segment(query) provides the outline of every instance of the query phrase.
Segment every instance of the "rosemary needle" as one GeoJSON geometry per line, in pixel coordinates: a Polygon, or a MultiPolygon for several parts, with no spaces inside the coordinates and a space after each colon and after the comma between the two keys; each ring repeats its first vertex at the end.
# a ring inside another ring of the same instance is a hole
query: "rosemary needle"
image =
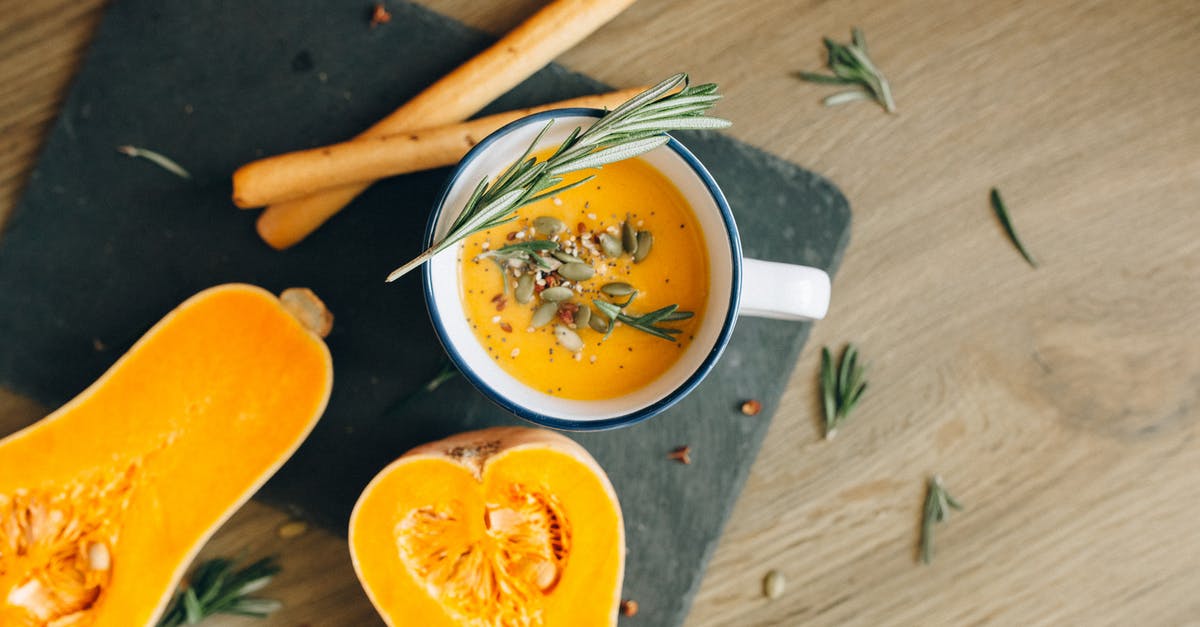
{"type": "Polygon", "coordinates": [[[861,398],[867,387],[864,366],[859,363],[857,347],[848,343],[843,350],[840,358],[835,366],[831,353],[827,347],[822,348],[822,361],[819,381],[824,411],[825,425],[825,439],[830,440],[836,436],[838,427],[846,420],[861,398]]]}
{"type": "Polygon", "coordinates": [[[998,218],[1010,239],[1020,253],[1032,267],[1037,268],[1039,264],[1027,250],[1019,238],[1016,232],[1004,203],[997,188],[992,188],[990,192],[990,198],[992,206],[998,218]]]}
{"type": "Polygon", "coordinates": [[[922,562],[928,564],[932,562],[934,525],[948,519],[950,508],[961,511],[964,507],[946,491],[940,476],[936,475],[929,479],[923,513],[920,544],[920,553],[922,562]]]}
{"type": "Polygon", "coordinates": [[[852,31],[852,41],[848,44],[838,43],[829,38],[822,39],[828,52],[827,65],[833,75],[827,75],[801,71],[798,76],[805,81],[823,84],[838,85],[852,85],[856,88],[826,97],[822,102],[828,107],[858,100],[875,100],[889,113],[894,113],[896,108],[890,85],[879,68],[869,56],[865,36],[861,29],[854,27],[852,31]]]}
{"type": "Polygon", "coordinates": [[[183,179],[189,180],[193,177],[188,171],[173,160],[159,153],[150,150],[129,145],[123,145],[116,148],[117,151],[132,158],[141,158],[151,162],[183,179]]]}

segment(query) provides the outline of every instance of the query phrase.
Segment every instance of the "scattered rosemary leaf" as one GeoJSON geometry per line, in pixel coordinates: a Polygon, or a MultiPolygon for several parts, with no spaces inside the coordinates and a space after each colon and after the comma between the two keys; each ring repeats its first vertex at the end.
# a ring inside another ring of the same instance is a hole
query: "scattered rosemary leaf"
{"type": "Polygon", "coordinates": [[[961,511],[964,507],[946,491],[940,476],[935,475],[928,481],[928,489],[923,512],[920,543],[920,553],[922,562],[928,564],[932,562],[934,525],[948,519],[950,508],[961,511]]]}
{"type": "Polygon", "coordinates": [[[273,558],[264,558],[236,571],[234,560],[218,558],[204,562],[193,571],[187,587],[178,594],[158,624],[159,627],[174,627],[186,624],[191,625],[217,614],[231,614],[264,618],[280,608],[282,604],[276,600],[248,596],[267,585],[281,569],[273,558]]]}
{"type": "Polygon", "coordinates": [[[836,368],[828,347],[823,347],[821,369],[819,382],[824,410],[825,426],[825,439],[829,440],[835,437],[839,426],[846,420],[864,393],[867,385],[864,375],[865,369],[858,359],[858,349],[852,344],[847,344],[843,350],[836,368]]]}
{"type": "Polygon", "coordinates": [[[834,85],[854,85],[858,88],[828,96],[822,102],[828,107],[858,100],[876,100],[889,113],[894,113],[896,109],[890,86],[883,74],[869,56],[865,36],[860,28],[854,27],[852,31],[852,41],[848,44],[842,44],[827,38],[822,39],[828,52],[827,65],[833,75],[827,75],[801,71],[798,75],[802,80],[815,83],[834,85]]]}
{"type": "Polygon", "coordinates": [[[163,169],[187,180],[191,180],[192,176],[187,170],[171,159],[161,154],[150,150],[129,145],[123,145],[116,148],[117,151],[132,158],[140,158],[145,159],[154,163],[163,169]]]}
{"type": "Polygon", "coordinates": [[[1020,253],[1032,267],[1037,268],[1038,264],[1022,243],[1015,230],[1005,205],[997,188],[992,188],[990,192],[990,198],[992,206],[998,218],[1010,239],[1020,253]]]}

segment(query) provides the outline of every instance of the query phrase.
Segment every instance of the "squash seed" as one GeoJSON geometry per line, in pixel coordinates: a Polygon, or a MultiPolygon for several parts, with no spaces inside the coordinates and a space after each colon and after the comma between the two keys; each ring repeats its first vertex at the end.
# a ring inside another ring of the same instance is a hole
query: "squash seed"
{"type": "Polygon", "coordinates": [[[583,304],[575,314],[574,319],[575,327],[578,329],[582,329],[588,326],[591,316],[591,308],[583,304]]]}
{"type": "Polygon", "coordinates": [[[633,259],[634,263],[639,263],[645,259],[650,253],[654,239],[651,231],[639,231],[636,237],[637,242],[636,246],[636,250],[633,254],[633,259]]]}
{"type": "Polygon", "coordinates": [[[615,297],[623,296],[631,294],[634,290],[630,284],[623,282],[613,282],[603,285],[600,289],[604,294],[615,297]]]}
{"type": "Polygon", "coordinates": [[[598,315],[591,315],[588,321],[589,326],[595,331],[601,333],[607,333],[609,329],[609,323],[602,319],[602,316],[598,315]]]}
{"type": "Polygon", "coordinates": [[[560,250],[554,250],[551,254],[560,261],[564,263],[584,263],[583,260],[575,256],[560,250]]]}
{"type": "Polygon", "coordinates": [[[566,228],[565,223],[560,219],[550,216],[541,216],[536,218],[533,222],[534,229],[540,234],[548,236],[553,236],[563,232],[566,228]]]}
{"type": "Polygon", "coordinates": [[[776,570],[773,570],[768,572],[763,581],[763,593],[770,599],[776,599],[783,595],[786,584],[784,576],[776,570]]]}
{"type": "Polygon", "coordinates": [[[637,235],[633,227],[628,220],[628,215],[627,218],[622,224],[621,230],[622,232],[622,243],[624,251],[632,255],[636,253],[638,245],[637,235]]]}
{"type": "Polygon", "coordinates": [[[573,353],[581,351],[585,345],[579,335],[569,328],[561,324],[555,326],[555,335],[558,343],[565,348],[573,353]]]}
{"type": "Polygon", "coordinates": [[[621,256],[623,249],[621,240],[608,233],[601,233],[599,236],[600,247],[605,256],[609,258],[615,258],[621,256]]]}
{"type": "Polygon", "coordinates": [[[558,271],[558,274],[565,279],[577,282],[587,280],[593,277],[595,273],[594,269],[590,264],[581,262],[577,263],[573,262],[564,264],[558,271]]]}
{"type": "Polygon", "coordinates": [[[111,556],[107,546],[103,543],[96,542],[89,545],[87,549],[88,564],[91,570],[98,571],[108,571],[111,567],[111,556]]]}
{"type": "Polygon", "coordinates": [[[573,296],[574,292],[569,288],[561,286],[556,286],[545,289],[541,293],[542,300],[552,303],[556,303],[567,300],[573,296]]]}
{"type": "Polygon", "coordinates": [[[536,327],[542,327],[551,321],[556,317],[558,306],[556,302],[545,302],[536,310],[531,319],[531,326],[536,327]]]}
{"type": "Polygon", "coordinates": [[[521,304],[529,303],[532,299],[534,291],[535,282],[532,273],[525,273],[520,276],[517,281],[517,286],[514,292],[516,301],[521,304]]]}

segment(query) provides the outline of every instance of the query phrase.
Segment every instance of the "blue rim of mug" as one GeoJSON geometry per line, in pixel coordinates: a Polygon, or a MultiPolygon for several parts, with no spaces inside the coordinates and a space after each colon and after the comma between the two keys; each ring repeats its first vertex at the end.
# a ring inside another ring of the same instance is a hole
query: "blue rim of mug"
{"type": "MultiPolygon", "coordinates": [[[[665,146],[681,157],[705,185],[718,208],[727,233],[732,261],[730,299],[724,322],[715,343],[704,360],[686,380],[665,396],[651,404],[619,416],[594,420],[574,420],[547,415],[512,401],[477,374],[455,347],[441,321],[441,315],[433,294],[431,264],[427,263],[422,267],[423,287],[427,309],[437,337],[454,364],[465,378],[493,402],[522,419],[550,428],[573,431],[595,431],[615,429],[636,424],[660,413],[677,403],[695,388],[713,368],[729,342],[737,319],[740,300],[742,257],[739,235],[728,202],[714,179],[693,153],[672,136],[665,146]]],[[[606,111],[590,108],[566,108],[535,113],[510,123],[484,138],[464,156],[445,185],[427,224],[424,240],[426,249],[432,245],[436,227],[449,195],[468,164],[481,155],[494,142],[516,129],[539,121],[562,117],[601,117],[606,111]]]]}

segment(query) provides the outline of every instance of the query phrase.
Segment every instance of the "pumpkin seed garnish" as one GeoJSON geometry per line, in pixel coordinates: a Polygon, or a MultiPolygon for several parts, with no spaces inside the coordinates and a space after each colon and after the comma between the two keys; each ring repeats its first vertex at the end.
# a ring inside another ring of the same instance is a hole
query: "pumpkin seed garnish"
{"type": "Polygon", "coordinates": [[[763,582],[763,594],[770,599],[776,599],[783,595],[786,585],[786,581],[783,575],[779,571],[771,570],[765,576],[763,582]]]}
{"type": "Polygon", "coordinates": [[[621,227],[623,248],[625,252],[631,255],[636,254],[638,244],[637,235],[634,228],[631,224],[627,215],[621,227]]]}
{"type": "Polygon", "coordinates": [[[543,290],[540,295],[543,301],[556,303],[570,299],[575,293],[569,288],[561,286],[557,286],[543,290]]]}
{"type": "Polygon", "coordinates": [[[514,260],[538,266],[544,269],[550,269],[550,259],[542,257],[538,252],[545,251],[556,251],[559,247],[557,242],[546,240],[532,240],[524,242],[510,244],[497,249],[481,253],[478,258],[489,258],[495,260],[503,267],[502,261],[510,261],[514,260]]]}
{"type": "Polygon", "coordinates": [[[595,273],[594,269],[590,264],[581,262],[577,263],[567,263],[558,269],[558,274],[565,279],[577,282],[587,280],[593,277],[595,273]]]}
{"type": "Polygon", "coordinates": [[[526,304],[530,302],[533,296],[535,283],[533,274],[527,272],[521,275],[517,281],[517,286],[514,293],[516,301],[521,304],[526,304]]]}
{"type": "MultiPolygon", "coordinates": [[[[588,325],[595,331],[599,333],[604,333],[606,334],[610,332],[610,323],[605,322],[599,314],[594,315],[590,315],[588,321],[588,325]]],[[[588,308],[589,312],[590,308],[588,308]]]]}
{"type": "Polygon", "coordinates": [[[649,255],[654,241],[653,234],[649,231],[639,231],[636,237],[637,243],[636,250],[633,254],[633,259],[634,263],[640,263],[649,255]]]}
{"type": "Polygon", "coordinates": [[[591,308],[585,305],[581,305],[579,309],[575,314],[574,319],[575,327],[578,329],[582,329],[588,327],[591,317],[591,308]]]}
{"type": "Polygon", "coordinates": [[[541,216],[534,219],[533,224],[535,230],[539,233],[546,236],[551,237],[560,233],[566,230],[566,224],[561,220],[551,216],[541,216]]]}
{"type": "Polygon", "coordinates": [[[555,318],[558,310],[558,304],[555,302],[545,302],[536,309],[531,319],[531,326],[536,327],[540,327],[544,326],[555,318]]]}
{"type": "Polygon", "coordinates": [[[634,291],[630,284],[623,282],[613,282],[603,285],[600,289],[604,294],[615,297],[629,295],[634,291]]]}
{"type": "Polygon", "coordinates": [[[606,257],[611,258],[619,257],[623,251],[621,240],[608,233],[602,233],[599,235],[600,247],[606,257]]]}
{"type": "Polygon", "coordinates": [[[583,349],[584,343],[578,334],[564,325],[559,324],[555,326],[555,334],[557,342],[562,346],[573,353],[577,353],[583,349]]]}

